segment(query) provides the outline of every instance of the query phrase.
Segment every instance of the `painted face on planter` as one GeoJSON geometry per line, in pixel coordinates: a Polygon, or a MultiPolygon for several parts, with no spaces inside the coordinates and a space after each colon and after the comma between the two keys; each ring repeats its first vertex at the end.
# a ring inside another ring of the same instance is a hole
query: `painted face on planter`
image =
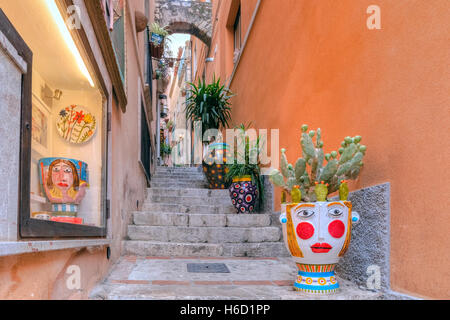
{"type": "Polygon", "coordinates": [[[51,175],[53,184],[58,188],[62,190],[68,190],[73,185],[74,181],[74,175],[73,168],[69,165],[63,162],[59,162],[52,167],[52,170],[51,175]]]}
{"type": "Polygon", "coordinates": [[[288,246],[296,261],[300,263],[323,264],[337,263],[340,257],[344,254],[348,247],[351,235],[351,203],[348,201],[340,201],[338,202],[323,202],[289,205],[286,207],[287,219],[286,229],[288,246]]]}

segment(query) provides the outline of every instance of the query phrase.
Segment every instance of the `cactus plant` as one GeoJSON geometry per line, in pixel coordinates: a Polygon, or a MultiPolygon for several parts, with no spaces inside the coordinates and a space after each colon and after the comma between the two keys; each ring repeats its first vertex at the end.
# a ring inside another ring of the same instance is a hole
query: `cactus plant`
{"type": "Polygon", "coordinates": [[[327,201],[328,189],[329,183],[325,184],[324,181],[321,181],[320,184],[316,181],[315,183],[316,185],[314,190],[315,192],[317,201],[327,201]]]}
{"type": "Polygon", "coordinates": [[[346,180],[342,180],[340,185],[339,188],[339,197],[341,201],[345,201],[348,200],[348,195],[349,191],[348,187],[347,182],[346,180]]]}
{"type": "Polygon", "coordinates": [[[280,170],[273,170],[269,177],[270,181],[275,185],[281,187],[292,196],[297,197],[299,191],[302,201],[308,202],[321,201],[326,201],[327,195],[335,192],[339,190],[341,199],[348,197],[348,188],[347,184],[348,180],[355,180],[358,176],[363,165],[363,158],[367,150],[366,146],[360,144],[362,137],[358,135],[354,137],[347,136],[341,144],[339,150],[324,154],[321,128],[308,131],[308,125],[302,125],[301,130],[301,145],[303,157],[298,159],[293,167],[290,163],[289,165],[286,154],[286,149],[281,149],[280,170]]]}
{"type": "Polygon", "coordinates": [[[292,200],[293,203],[297,203],[301,202],[301,195],[300,186],[296,185],[292,188],[291,194],[292,200]]]}

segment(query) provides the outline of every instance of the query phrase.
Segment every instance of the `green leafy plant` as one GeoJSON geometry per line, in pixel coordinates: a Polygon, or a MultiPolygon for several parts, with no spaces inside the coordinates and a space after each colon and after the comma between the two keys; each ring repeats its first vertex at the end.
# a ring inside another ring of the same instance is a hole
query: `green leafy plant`
{"type": "Polygon", "coordinates": [[[161,157],[164,157],[166,155],[171,155],[172,151],[172,150],[171,146],[165,143],[162,143],[160,147],[160,151],[161,157]]]}
{"type": "Polygon", "coordinates": [[[303,158],[298,159],[294,166],[289,164],[285,153],[286,149],[281,149],[280,170],[273,170],[270,176],[270,181],[277,186],[281,187],[292,195],[293,189],[298,189],[301,194],[301,200],[306,202],[321,201],[327,201],[327,195],[335,192],[339,190],[340,200],[346,200],[348,192],[347,180],[353,180],[357,178],[363,165],[363,158],[368,147],[360,144],[362,136],[346,137],[341,144],[341,148],[328,154],[324,154],[320,128],[316,131],[312,130],[308,132],[308,126],[303,124],[302,129],[301,143],[303,158]],[[316,136],[315,143],[312,139],[316,136]]]}
{"type": "Polygon", "coordinates": [[[164,38],[168,36],[169,34],[169,32],[168,27],[161,27],[157,22],[153,22],[150,26],[150,32],[156,34],[157,34],[163,37],[164,38]]]}
{"type": "Polygon", "coordinates": [[[186,102],[186,112],[187,118],[193,122],[196,121],[201,121],[202,125],[202,134],[204,134],[207,129],[220,129],[220,127],[226,128],[231,118],[231,109],[229,100],[233,95],[229,89],[225,88],[225,86],[220,84],[220,77],[216,82],[215,75],[212,83],[207,85],[205,81],[199,80],[198,85],[192,83],[188,83],[191,87],[188,91],[190,95],[186,102]]]}
{"type": "Polygon", "coordinates": [[[243,123],[235,129],[240,131],[239,132],[238,142],[244,143],[244,154],[239,154],[239,147],[234,150],[234,158],[232,163],[227,165],[228,171],[225,178],[230,182],[236,177],[250,176],[253,184],[257,186],[258,193],[259,195],[257,203],[255,207],[256,211],[261,211],[264,199],[264,182],[260,168],[259,156],[261,149],[261,140],[259,136],[255,141],[251,141],[245,134],[250,124],[246,127],[243,123]],[[245,163],[238,163],[239,158],[245,160],[245,163]],[[257,163],[252,163],[254,159],[257,163]]]}

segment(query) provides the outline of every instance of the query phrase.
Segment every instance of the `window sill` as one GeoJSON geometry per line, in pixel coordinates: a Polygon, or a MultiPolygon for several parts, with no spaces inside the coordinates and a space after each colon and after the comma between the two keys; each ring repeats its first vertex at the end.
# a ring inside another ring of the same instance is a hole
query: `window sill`
{"type": "Polygon", "coordinates": [[[17,255],[19,254],[41,252],[68,249],[88,247],[98,247],[103,246],[110,245],[111,241],[108,239],[77,239],[75,240],[68,240],[36,241],[20,241],[0,242],[0,257],[5,256],[17,255]]]}

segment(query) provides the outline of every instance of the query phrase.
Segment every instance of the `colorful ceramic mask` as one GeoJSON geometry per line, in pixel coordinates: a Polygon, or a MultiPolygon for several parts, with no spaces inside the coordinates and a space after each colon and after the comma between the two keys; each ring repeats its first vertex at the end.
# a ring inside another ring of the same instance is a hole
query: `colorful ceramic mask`
{"type": "Polygon", "coordinates": [[[283,205],[282,212],[280,219],[283,225],[283,233],[286,246],[296,262],[299,269],[299,274],[294,286],[296,290],[312,293],[333,293],[339,286],[334,275],[334,267],[347,250],[350,243],[352,224],[359,220],[358,214],[352,211],[351,201],[338,201],[331,202],[298,203],[283,205]]]}
{"type": "Polygon", "coordinates": [[[88,186],[87,164],[79,160],[63,158],[44,158],[39,160],[40,179],[44,192],[51,204],[52,203],[54,212],[77,212],[77,207],[84,197],[88,186]]]}

